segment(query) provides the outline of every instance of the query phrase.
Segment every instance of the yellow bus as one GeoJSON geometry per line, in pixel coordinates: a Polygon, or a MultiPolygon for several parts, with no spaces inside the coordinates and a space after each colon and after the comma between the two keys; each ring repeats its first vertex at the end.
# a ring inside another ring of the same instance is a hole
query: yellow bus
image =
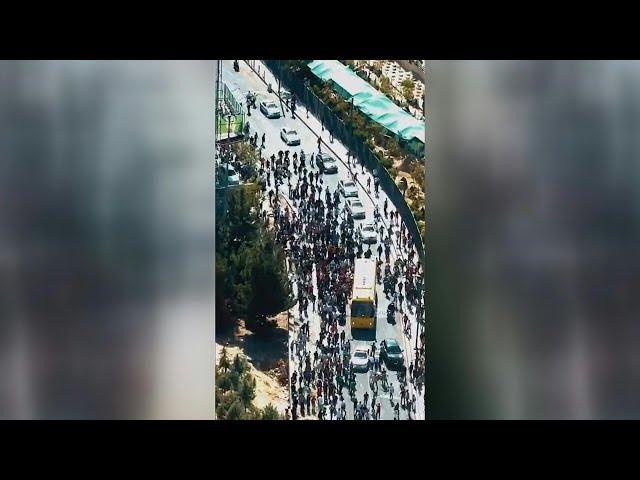
{"type": "Polygon", "coordinates": [[[355,267],[353,287],[353,292],[351,302],[351,329],[375,329],[376,325],[377,300],[376,287],[376,263],[375,259],[360,258],[355,260],[355,267]]]}

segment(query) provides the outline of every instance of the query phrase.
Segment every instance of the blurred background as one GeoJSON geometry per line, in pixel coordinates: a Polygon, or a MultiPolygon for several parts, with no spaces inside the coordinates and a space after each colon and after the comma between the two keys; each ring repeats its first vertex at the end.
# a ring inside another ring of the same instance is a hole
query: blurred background
{"type": "Polygon", "coordinates": [[[0,61],[0,372],[0,418],[213,418],[213,206],[213,124],[214,62],[124,61],[0,61]]]}
{"type": "Polygon", "coordinates": [[[640,417],[640,63],[626,61],[428,61],[427,105],[428,109],[427,216],[428,267],[427,272],[430,370],[428,407],[430,418],[560,419],[619,419],[640,417]]]}

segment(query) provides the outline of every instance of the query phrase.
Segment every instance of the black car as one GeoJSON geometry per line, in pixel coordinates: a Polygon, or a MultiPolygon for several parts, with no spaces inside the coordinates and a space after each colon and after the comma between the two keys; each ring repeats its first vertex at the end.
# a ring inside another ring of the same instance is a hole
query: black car
{"type": "Polygon", "coordinates": [[[324,152],[319,152],[316,156],[315,160],[318,167],[319,167],[320,173],[325,174],[325,173],[329,174],[333,174],[338,172],[337,165],[335,159],[328,154],[324,152]]]}
{"type": "Polygon", "coordinates": [[[381,342],[380,351],[380,360],[385,362],[386,366],[390,368],[398,368],[402,366],[404,362],[402,351],[398,343],[395,339],[386,339],[381,342]]]}

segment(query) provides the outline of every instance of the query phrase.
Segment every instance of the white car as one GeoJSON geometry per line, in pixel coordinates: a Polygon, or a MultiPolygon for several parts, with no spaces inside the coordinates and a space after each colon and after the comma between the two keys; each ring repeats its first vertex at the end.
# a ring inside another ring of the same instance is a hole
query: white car
{"type": "Polygon", "coordinates": [[[283,141],[289,146],[300,145],[300,138],[296,130],[289,127],[283,127],[280,132],[280,136],[283,141]]]}
{"type": "Polygon", "coordinates": [[[360,230],[362,242],[366,244],[373,244],[377,243],[377,233],[376,229],[374,225],[370,223],[360,225],[360,230]]]}
{"type": "MultiPolygon", "coordinates": [[[[235,170],[233,166],[227,164],[227,186],[236,186],[240,185],[240,178],[238,174],[235,170]]],[[[221,175],[224,175],[224,165],[220,170],[221,175]]],[[[224,178],[222,178],[220,183],[224,184],[224,178]]]]}
{"type": "Polygon", "coordinates": [[[264,100],[260,102],[260,111],[268,118],[280,118],[281,112],[279,107],[274,100],[264,100]]]}
{"type": "Polygon", "coordinates": [[[366,347],[362,346],[357,346],[352,354],[351,359],[351,364],[354,371],[367,372],[369,368],[369,359],[366,347]]]}
{"type": "Polygon", "coordinates": [[[351,180],[340,180],[338,183],[338,187],[341,193],[346,197],[354,197],[358,198],[359,194],[358,193],[358,189],[355,183],[351,180]]]}
{"type": "Polygon", "coordinates": [[[355,219],[365,219],[365,211],[363,205],[359,199],[347,199],[345,207],[350,215],[355,219]]]}

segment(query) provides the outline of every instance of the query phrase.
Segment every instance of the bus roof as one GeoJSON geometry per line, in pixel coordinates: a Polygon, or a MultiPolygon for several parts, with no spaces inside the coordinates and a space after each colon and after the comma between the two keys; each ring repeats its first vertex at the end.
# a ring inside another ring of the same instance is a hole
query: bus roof
{"type": "Polygon", "coordinates": [[[367,259],[363,258],[355,260],[355,268],[353,288],[353,298],[374,299],[376,282],[375,276],[376,272],[376,263],[374,259],[367,259]]]}

